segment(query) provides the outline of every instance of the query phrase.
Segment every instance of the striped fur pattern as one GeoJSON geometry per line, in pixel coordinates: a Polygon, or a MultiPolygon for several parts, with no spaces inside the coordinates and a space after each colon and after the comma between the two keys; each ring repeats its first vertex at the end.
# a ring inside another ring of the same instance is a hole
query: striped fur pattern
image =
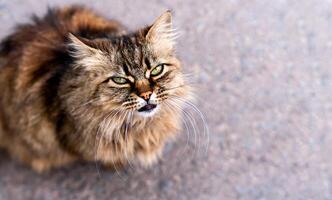
{"type": "Polygon", "coordinates": [[[121,166],[136,162],[144,166],[148,166],[157,160],[166,141],[174,137],[181,127],[181,115],[182,105],[168,106],[167,101],[175,97],[184,99],[188,97],[190,88],[185,83],[180,63],[174,52],[175,34],[172,29],[171,12],[166,12],[151,25],[130,33],[119,22],[107,19],[86,8],[78,6],[70,7],[50,9],[43,18],[33,17],[31,23],[21,25],[1,42],[0,58],[0,147],[6,149],[12,157],[30,166],[36,171],[41,172],[70,163],[76,160],[95,161],[100,162],[106,166],[121,166]]]}

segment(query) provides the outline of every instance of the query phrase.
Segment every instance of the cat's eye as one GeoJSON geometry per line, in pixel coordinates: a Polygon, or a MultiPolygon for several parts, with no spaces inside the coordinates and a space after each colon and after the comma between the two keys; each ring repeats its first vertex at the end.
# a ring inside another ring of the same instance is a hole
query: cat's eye
{"type": "Polygon", "coordinates": [[[164,66],[164,64],[159,64],[159,65],[152,69],[150,73],[152,77],[153,76],[157,76],[159,75],[163,72],[164,66]]]}
{"type": "Polygon", "coordinates": [[[125,84],[129,81],[125,78],[121,77],[114,77],[110,78],[113,79],[111,80],[117,84],[125,84]]]}

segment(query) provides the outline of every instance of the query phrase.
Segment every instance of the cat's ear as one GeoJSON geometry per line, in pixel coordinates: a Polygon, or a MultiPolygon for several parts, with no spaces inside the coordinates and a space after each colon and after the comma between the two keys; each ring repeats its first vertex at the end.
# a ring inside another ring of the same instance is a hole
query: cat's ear
{"type": "Polygon", "coordinates": [[[87,39],[74,36],[73,34],[69,34],[69,51],[71,55],[75,58],[76,58],[75,63],[76,61],[77,66],[83,67],[85,70],[90,71],[97,71],[101,70],[100,66],[109,66],[109,59],[104,55],[103,51],[98,48],[97,43],[87,39]]]}
{"type": "Polygon", "coordinates": [[[175,42],[176,33],[175,33],[173,28],[172,27],[172,15],[170,11],[167,11],[157,19],[152,25],[149,29],[145,37],[147,41],[155,45],[158,45],[158,49],[160,47],[169,49],[169,50],[173,49],[175,42]]]}
{"type": "Polygon", "coordinates": [[[69,44],[71,55],[77,58],[83,58],[95,55],[98,51],[99,50],[93,47],[93,43],[88,41],[88,40],[74,36],[73,34],[69,33],[69,35],[68,37],[70,41],[69,44]]]}

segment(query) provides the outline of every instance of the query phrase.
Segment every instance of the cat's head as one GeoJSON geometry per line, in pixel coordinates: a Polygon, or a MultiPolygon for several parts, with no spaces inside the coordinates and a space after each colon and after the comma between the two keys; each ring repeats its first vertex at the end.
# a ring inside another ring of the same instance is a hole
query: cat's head
{"type": "Polygon", "coordinates": [[[175,34],[172,28],[172,17],[170,12],[166,12],[161,16],[150,26],[130,34],[105,38],[89,39],[70,35],[70,41],[71,53],[75,60],[75,68],[77,72],[72,81],[72,88],[76,88],[75,95],[79,95],[75,99],[80,101],[80,106],[88,104],[97,106],[107,112],[114,111],[125,112],[129,111],[138,116],[145,117],[149,117],[153,116],[167,107],[167,99],[179,104],[187,97],[188,91],[188,87],[185,82],[180,63],[175,54],[174,47],[175,41],[175,34]]]}

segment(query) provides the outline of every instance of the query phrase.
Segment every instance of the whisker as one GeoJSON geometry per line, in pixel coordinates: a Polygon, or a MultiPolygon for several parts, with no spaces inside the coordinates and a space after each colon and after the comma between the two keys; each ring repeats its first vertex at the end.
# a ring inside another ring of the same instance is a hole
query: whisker
{"type": "Polygon", "coordinates": [[[164,91],[167,91],[179,88],[188,86],[186,85],[181,85],[177,86],[169,88],[165,88],[164,91]]]}
{"type": "MultiPolygon", "coordinates": [[[[181,154],[182,155],[184,154],[185,150],[188,150],[186,149],[190,146],[189,145],[190,134],[188,125],[185,119],[184,120],[182,116],[181,115],[181,120],[185,126],[186,130],[186,144],[184,149],[181,154]]],[[[166,101],[164,101],[165,105],[170,109],[174,111],[174,109],[172,109],[172,104],[170,104],[166,101]]]]}
{"type": "Polygon", "coordinates": [[[76,112],[78,111],[78,110],[84,107],[85,107],[90,104],[97,101],[99,98],[99,97],[92,99],[84,103],[77,107],[74,107],[71,111],[74,115],[81,114],[76,112]]]}
{"type": "MultiPolygon", "coordinates": [[[[98,155],[101,142],[102,142],[103,136],[104,135],[102,131],[101,130],[101,125],[99,125],[97,129],[96,137],[95,146],[97,146],[96,150],[95,151],[95,157],[94,161],[95,159],[96,168],[98,172],[99,177],[100,175],[100,170],[98,166],[97,168],[97,159],[98,155]],[[98,141],[98,145],[96,144],[98,141]]],[[[106,120],[112,115],[110,114],[114,114],[114,111],[111,111],[110,113],[106,115],[106,116],[101,123],[104,127],[104,123],[106,123],[106,120]]]]}
{"type": "MultiPolygon", "coordinates": [[[[116,166],[116,164],[112,158],[113,162],[113,166],[118,176],[124,181],[126,180],[126,178],[122,176],[116,166]]],[[[114,139],[113,142],[114,140],[114,146],[116,152],[117,150],[117,143],[114,139]]],[[[125,112],[125,116],[127,113],[128,112],[125,112]]],[[[121,152],[121,147],[120,150],[121,152]]],[[[120,129],[119,131],[121,131],[120,129]]],[[[119,135],[121,134],[117,134],[119,135]]],[[[121,136],[117,136],[119,137],[121,136]]],[[[113,137],[112,138],[113,140],[113,137]]]]}
{"type": "MultiPolygon", "coordinates": [[[[128,142],[128,123],[131,121],[133,115],[132,111],[128,111],[129,113],[129,114],[126,121],[125,126],[125,132],[124,136],[125,140],[125,144],[129,143],[128,142]],[[129,118],[129,122],[128,121],[129,118]]],[[[126,151],[125,156],[130,168],[133,169],[133,165],[131,163],[130,158],[129,160],[128,156],[126,151]]]]}
{"type": "Polygon", "coordinates": [[[169,99],[167,100],[174,103],[172,104],[182,110],[183,113],[185,117],[186,116],[190,124],[193,129],[194,140],[194,144],[195,148],[194,147],[193,157],[195,156],[197,152],[196,153],[196,148],[198,151],[199,147],[199,141],[197,140],[199,136],[197,131],[196,128],[198,128],[194,125],[196,124],[194,120],[193,122],[193,118],[180,106],[176,104],[178,103],[173,101],[174,100],[169,99]]]}
{"type": "MultiPolygon", "coordinates": [[[[98,126],[96,135],[95,146],[97,146],[96,150],[95,151],[95,156],[94,161],[95,159],[95,164],[99,177],[101,177],[100,170],[100,169],[97,165],[97,159],[100,145],[102,138],[103,137],[99,135],[101,134],[103,135],[101,131],[100,130],[100,126],[98,126]],[[96,144],[97,142],[98,140],[98,145],[96,144]]],[[[105,123],[105,122],[109,116],[113,113],[113,111],[111,112],[105,117],[101,123],[105,123]]]]}
{"type": "MultiPolygon", "coordinates": [[[[127,122],[130,111],[125,111],[125,113],[123,117],[120,121],[120,122],[124,124],[125,131],[123,135],[122,134],[122,128],[119,129],[118,136],[118,141],[120,141],[120,137],[122,141],[123,140],[125,146],[126,144],[126,137],[128,129],[127,129],[128,127],[127,122]]],[[[130,163],[127,153],[126,148],[120,148],[121,152],[123,152],[126,160],[128,163],[128,164],[130,163]]]]}
{"type": "MultiPolygon", "coordinates": [[[[201,146],[201,133],[200,135],[199,131],[197,131],[197,134],[196,134],[198,138],[196,139],[198,140],[197,143],[198,141],[197,148],[197,154],[199,154],[201,146]]],[[[196,127],[197,130],[199,130],[198,123],[196,123],[195,117],[193,117],[191,113],[188,111],[188,112],[184,110],[184,111],[193,122],[196,127]]]]}
{"type": "Polygon", "coordinates": [[[194,104],[187,100],[182,99],[182,98],[175,95],[169,95],[171,96],[178,100],[178,101],[182,102],[187,105],[191,107],[192,109],[193,107],[193,110],[197,112],[199,117],[200,117],[203,123],[204,135],[204,137],[205,135],[207,139],[206,150],[206,154],[208,151],[210,140],[210,133],[209,128],[206,121],[205,116],[203,114],[194,104]]]}
{"type": "MultiPolygon", "coordinates": [[[[117,110],[109,113],[104,119],[100,125],[100,127],[102,131],[100,131],[101,135],[99,138],[99,140],[97,148],[97,152],[95,158],[95,160],[97,160],[96,157],[97,158],[101,143],[104,137],[107,133],[106,130],[109,129],[110,129],[110,121],[113,121],[108,119],[115,117],[119,112],[120,114],[121,110],[117,110]]],[[[113,159],[112,160],[113,166],[117,174],[121,179],[125,180],[125,178],[121,175],[116,167],[116,165],[113,159]]],[[[115,148],[116,150],[116,146],[115,144],[115,148]]],[[[113,133],[112,134],[113,136],[113,133]]]]}

